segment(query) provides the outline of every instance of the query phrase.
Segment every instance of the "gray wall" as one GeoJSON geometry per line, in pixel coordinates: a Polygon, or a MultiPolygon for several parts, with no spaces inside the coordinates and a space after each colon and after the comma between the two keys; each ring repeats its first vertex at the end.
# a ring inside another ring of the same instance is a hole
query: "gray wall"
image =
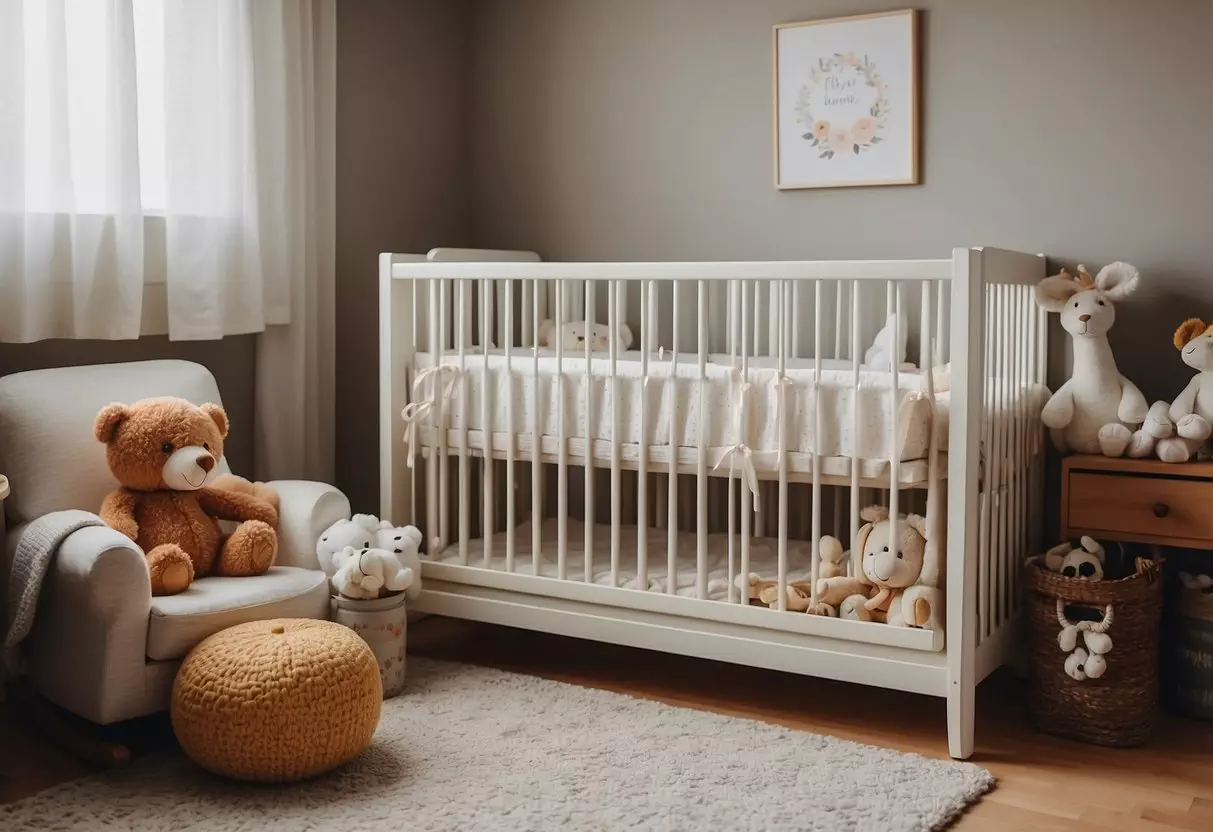
{"type": "Polygon", "coordinates": [[[955,246],[988,245],[1043,252],[1064,263],[1128,260],[1142,268],[1143,290],[1121,308],[1113,339],[1122,371],[1153,397],[1174,397],[1190,375],[1169,343],[1172,330],[1188,315],[1212,315],[1213,205],[1213,53],[1204,42],[1213,28],[1213,3],[1196,0],[929,0],[913,4],[924,8],[923,182],[922,186],[777,192],[772,185],[771,92],[771,26],[776,23],[878,10],[888,5],[838,0],[625,0],[483,0],[474,6],[470,122],[473,126],[474,224],[477,245],[535,249],[550,259],[682,259],[939,257],[955,246]]]}
{"type": "Polygon", "coordinates": [[[344,0],[338,4],[337,155],[337,223],[336,236],[337,309],[336,390],[337,411],[336,484],[347,493],[356,511],[378,512],[378,253],[386,251],[423,253],[436,245],[469,245],[467,159],[465,136],[468,25],[467,4],[461,0],[344,0]]]}

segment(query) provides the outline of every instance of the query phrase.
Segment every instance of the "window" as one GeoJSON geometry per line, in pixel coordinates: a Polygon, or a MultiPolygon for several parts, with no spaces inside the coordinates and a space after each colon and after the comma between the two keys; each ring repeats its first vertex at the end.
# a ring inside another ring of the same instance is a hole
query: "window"
{"type": "MultiPolygon", "coordinates": [[[[110,4],[96,0],[64,0],[62,18],[58,20],[56,5],[42,0],[23,0],[23,36],[25,155],[25,210],[49,213],[68,211],[97,214],[110,211],[113,183],[106,154],[114,151],[101,126],[106,124],[112,97],[123,92],[112,88],[119,81],[111,68],[112,52],[120,48],[111,20],[110,4]],[[69,176],[64,177],[55,160],[64,143],[70,160],[69,176]]],[[[137,152],[142,208],[148,212],[159,212],[165,207],[164,138],[164,18],[162,0],[133,0],[135,107],[137,114],[137,152]]]]}

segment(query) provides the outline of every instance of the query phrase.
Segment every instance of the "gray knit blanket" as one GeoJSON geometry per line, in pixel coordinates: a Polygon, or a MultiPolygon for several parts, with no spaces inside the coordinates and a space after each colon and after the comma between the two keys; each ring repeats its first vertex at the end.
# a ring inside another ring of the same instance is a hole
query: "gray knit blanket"
{"type": "Polygon", "coordinates": [[[17,546],[9,575],[3,646],[6,654],[11,654],[32,629],[38,599],[43,581],[61,544],[74,532],[84,527],[105,525],[98,515],[78,510],[65,510],[47,514],[30,523],[22,534],[17,546]]]}

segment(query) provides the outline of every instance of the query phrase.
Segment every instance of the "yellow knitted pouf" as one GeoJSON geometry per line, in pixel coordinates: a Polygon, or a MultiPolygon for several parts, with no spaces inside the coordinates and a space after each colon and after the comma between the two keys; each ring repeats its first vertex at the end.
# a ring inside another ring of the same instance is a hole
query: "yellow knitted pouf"
{"type": "Polygon", "coordinates": [[[317,775],[347,762],[368,747],[378,723],[383,699],[378,664],[369,646],[349,628],[327,621],[299,619],[278,619],[237,625],[206,638],[187,655],[174,681],[171,708],[172,727],[186,755],[212,772],[244,780],[274,782],[298,780],[317,775]]]}

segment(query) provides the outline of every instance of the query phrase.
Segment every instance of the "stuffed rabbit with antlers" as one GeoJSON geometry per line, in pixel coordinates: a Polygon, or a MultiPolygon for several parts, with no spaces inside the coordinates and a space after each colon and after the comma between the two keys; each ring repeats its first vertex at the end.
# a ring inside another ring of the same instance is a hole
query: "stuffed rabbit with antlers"
{"type": "Polygon", "coordinates": [[[1048,400],[1041,414],[1042,421],[1050,430],[1053,441],[1059,451],[1118,456],[1144,457],[1153,453],[1155,437],[1141,428],[1147,417],[1148,405],[1141,391],[1118,370],[1107,336],[1115,320],[1115,305],[1136,291],[1139,280],[1138,269],[1126,263],[1116,262],[1103,267],[1094,278],[1081,264],[1075,276],[1065,270],[1040,282],[1035,289],[1036,304],[1048,311],[1059,313],[1063,328],[1070,334],[1073,344],[1073,366],[1071,377],[1048,400]]]}

